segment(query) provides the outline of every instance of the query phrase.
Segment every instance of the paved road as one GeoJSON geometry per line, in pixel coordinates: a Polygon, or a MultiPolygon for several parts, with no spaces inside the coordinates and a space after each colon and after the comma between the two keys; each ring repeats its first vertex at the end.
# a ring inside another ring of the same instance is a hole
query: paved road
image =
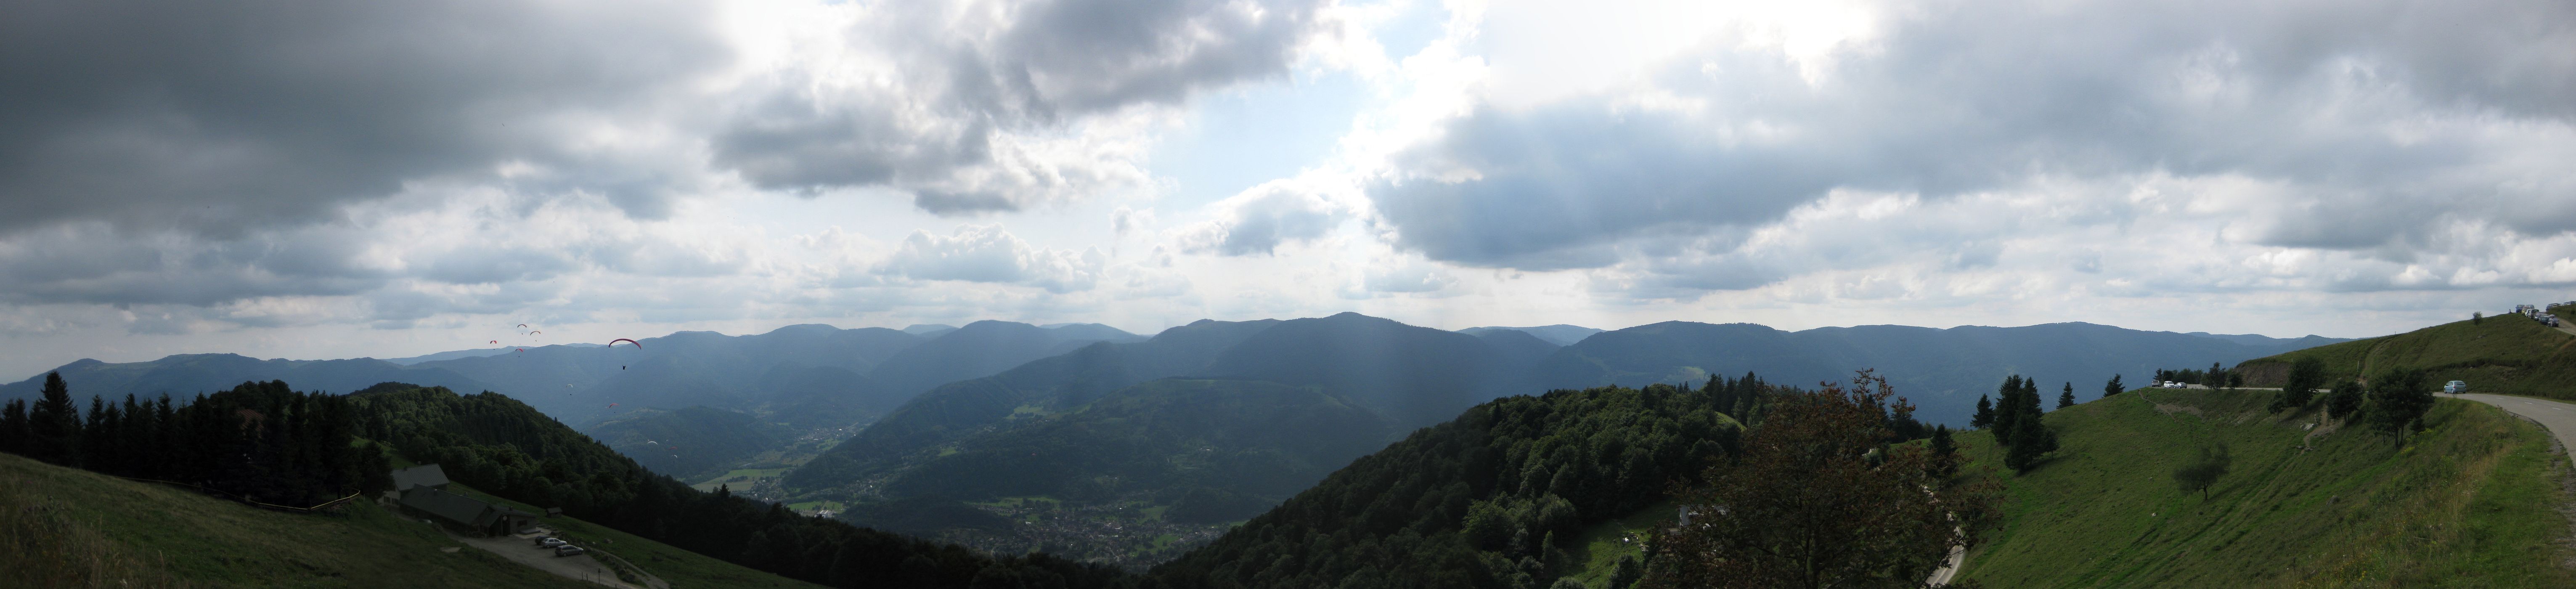
{"type": "Polygon", "coordinates": [[[2501,395],[2471,393],[2456,395],[2446,395],[2497,406],[2510,412],[2530,418],[2539,423],[2559,440],[2562,447],[2576,452],[2576,404],[2536,398],[2501,395]]]}

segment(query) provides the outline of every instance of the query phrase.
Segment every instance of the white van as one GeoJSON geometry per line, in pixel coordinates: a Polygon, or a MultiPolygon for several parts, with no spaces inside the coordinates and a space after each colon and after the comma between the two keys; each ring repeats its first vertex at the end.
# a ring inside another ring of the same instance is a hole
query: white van
{"type": "Polygon", "coordinates": [[[2449,394],[2461,394],[2467,392],[2467,386],[2464,381],[2454,380],[2445,384],[2442,391],[2449,394]]]}

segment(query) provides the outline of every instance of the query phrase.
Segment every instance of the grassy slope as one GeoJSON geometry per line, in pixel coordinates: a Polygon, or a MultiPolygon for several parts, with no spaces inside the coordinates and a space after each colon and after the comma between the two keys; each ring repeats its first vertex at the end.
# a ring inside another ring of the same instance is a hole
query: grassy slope
{"type": "MultiPolygon", "coordinates": [[[[593,547],[626,560],[677,587],[820,587],[812,584],[741,566],[712,557],[674,548],[662,543],[566,516],[542,518],[541,523],[557,530],[559,536],[580,546],[593,547]]],[[[495,501],[526,511],[542,513],[542,508],[493,496],[460,484],[451,484],[450,490],[488,501],[495,501]]]]}
{"type": "Polygon", "coordinates": [[[2428,369],[2433,383],[2465,380],[2475,392],[2503,393],[2567,399],[2576,397],[2576,337],[2513,314],[2476,322],[2462,321],[2437,325],[2402,334],[2345,342],[2246,361],[2238,366],[2250,369],[2249,386],[2280,386],[2290,362],[2305,356],[2323,360],[2330,381],[2367,376],[2398,367],[2428,369]]]}
{"type": "MultiPolygon", "coordinates": [[[[2554,564],[2567,559],[2568,521],[2553,509],[2567,500],[2560,486],[2569,471],[2542,429],[2488,405],[2443,399],[2426,418],[2431,428],[2396,450],[2387,436],[2355,427],[2309,438],[2299,427],[2320,419],[2313,411],[2283,416],[2263,413],[2269,392],[2142,390],[2048,414],[2048,424],[2062,433],[2062,450],[2036,471],[2009,479],[2006,525],[1973,550],[1963,577],[1996,586],[2576,586],[2576,576],[2554,564]],[[2207,442],[2226,442],[2235,457],[2234,467],[2205,498],[2177,490],[2169,473],[2207,442]]],[[[2001,461],[1989,435],[1973,431],[1960,438],[1980,470],[2001,461]]]]}
{"type": "Polygon", "coordinates": [[[49,534],[64,541],[98,537],[121,561],[162,569],[161,579],[185,584],[228,586],[369,587],[584,587],[589,585],[531,569],[472,548],[442,554],[439,548],[459,546],[432,527],[394,515],[370,502],[359,502],[341,516],[289,514],[258,509],[162,485],[127,481],[0,453],[0,509],[22,512],[30,507],[60,515],[66,526],[55,527],[49,534]]]}

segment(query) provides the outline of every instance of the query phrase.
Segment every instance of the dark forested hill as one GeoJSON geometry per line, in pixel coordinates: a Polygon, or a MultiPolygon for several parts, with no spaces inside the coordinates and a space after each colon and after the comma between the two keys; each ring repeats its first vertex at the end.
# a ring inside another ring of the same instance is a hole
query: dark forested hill
{"type": "MultiPolygon", "coordinates": [[[[1166,379],[1128,388],[1073,411],[960,444],[955,452],[933,457],[890,481],[888,492],[897,495],[936,495],[968,500],[1043,495],[1097,503],[1136,493],[1181,495],[1201,487],[1276,501],[1301,490],[1352,459],[1383,447],[1395,430],[1379,415],[1317,390],[1256,381],[1166,379]]],[[[1240,520],[1253,514],[1238,513],[1208,521],[1240,520]]]]}
{"type": "Polygon", "coordinates": [[[817,488],[846,484],[911,453],[1004,424],[1016,416],[1024,418],[1077,407],[1114,390],[1150,380],[1192,374],[1226,349],[1280,322],[1273,320],[1236,322],[1200,321],[1167,330],[1146,341],[1130,343],[1097,342],[1065,354],[1036,360],[992,376],[948,383],[915,397],[835,448],[818,456],[790,475],[790,486],[817,488]]]}
{"type": "Polygon", "coordinates": [[[1701,391],[1654,384],[1642,389],[1608,387],[1503,398],[1471,408],[1453,421],[1424,429],[1329,476],[1320,483],[1205,546],[1153,570],[1152,576],[1172,587],[1541,587],[1581,566],[1564,551],[1576,530],[1633,513],[1663,499],[1671,480],[1726,452],[1739,426],[1717,408],[1736,405],[1738,397],[1763,395],[1755,383],[1717,383],[1701,391]]]}

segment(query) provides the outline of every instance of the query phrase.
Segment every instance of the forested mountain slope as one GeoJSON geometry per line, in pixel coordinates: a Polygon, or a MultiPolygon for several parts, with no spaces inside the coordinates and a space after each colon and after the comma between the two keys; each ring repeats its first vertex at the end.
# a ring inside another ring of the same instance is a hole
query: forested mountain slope
{"type": "Polygon", "coordinates": [[[1642,389],[1608,387],[1509,397],[1478,405],[1452,421],[1424,429],[1329,476],[1320,483],[1200,549],[1153,569],[1152,576],[1172,587],[1542,587],[1583,567],[1567,553],[1569,537],[1580,528],[1631,514],[1662,499],[1671,480],[1726,452],[1740,426],[1718,408],[1757,405],[1764,392],[1756,382],[1729,382],[1697,390],[1655,384],[1642,389]]]}
{"type": "Polygon", "coordinates": [[[1123,586],[1126,576],[1114,570],[1040,555],[993,557],[952,545],[942,545],[787,512],[785,508],[742,499],[724,492],[700,493],[673,479],[654,473],[508,396],[493,394],[459,395],[447,390],[388,383],[350,395],[368,437],[389,442],[412,460],[438,463],[455,481],[535,506],[560,506],[571,516],[677,547],[787,577],[838,586],[966,587],[980,575],[1071,587],[1123,586]]]}
{"type": "Polygon", "coordinates": [[[725,471],[741,461],[792,442],[796,432],[783,426],[764,422],[750,415],[700,406],[693,406],[675,410],[646,410],[628,414],[589,429],[589,436],[657,473],[662,473],[687,481],[702,480],[725,471]]]}

